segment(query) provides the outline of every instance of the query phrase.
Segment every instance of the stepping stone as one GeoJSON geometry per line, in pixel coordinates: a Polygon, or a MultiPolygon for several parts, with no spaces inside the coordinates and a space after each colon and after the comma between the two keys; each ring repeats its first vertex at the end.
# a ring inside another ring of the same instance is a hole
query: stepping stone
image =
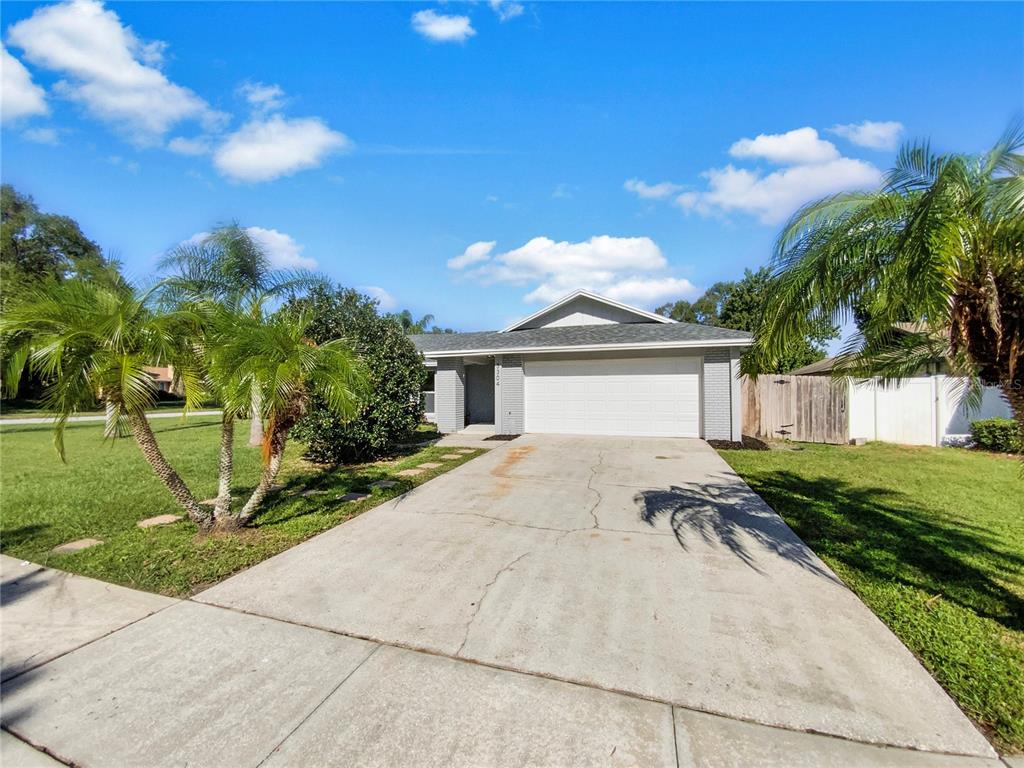
{"type": "Polygon", "coordinates": [[[474,453],[476,449],[467,448],[463,448],[456,451],[458,453],[463,455],[471,453],[474,453]]]}
{"type": "Polygon", "coordinates": [[[303,497],[310,497],[322,495],[329,493],[327,490],[312,489],[303,491],[299,494],[303,497]]]}
{"type": "Polygon", "coordinates": [[[457,453],[451,453],[445,454],[440,456],[441,459],[446,460],[456,460],[462,458],[463,454],[457,453]]]}
{"type": "Polygon", "coordinates": [[[86,538],[65,543],[55,547],[50,551],[54,554],[63,554],[77,552],[103,543],[102,539],[86,538]]]}
{"type": "Polygon", "coordinates": [[[165,514],[141,520],[137,522],[137,527],[144,529],[159,526],[172,524],[182,519],[180,515],[165,514]]]}
{"type": "Polygon", "coordinates": [[[423,469],[411,468],[409,469],[401,470],[396,473],[397,476],[402,476],[406,477],[420,475],[425,471],[423,469]]]}
{"type": "Polygon", "coordinates": [[[371,488],[375,488],[386,489],[391,488],[397,485],[397,481],[389,480],[381,480],[375,482],[370,485],[371,488]]]}
{"type": "Polygon", "coordinates": [[[416,466],[422,469],[434,469],[443,466],[443,463],[437,462],[426,462],[416,466]]]}
{"type": "Polygon", "coordinates": [[[366,498],[370,495],[366,493],[356,492],[349,492],[338,497],[339,500],[346,502],[352,502],[361,500],[366,498]]]}

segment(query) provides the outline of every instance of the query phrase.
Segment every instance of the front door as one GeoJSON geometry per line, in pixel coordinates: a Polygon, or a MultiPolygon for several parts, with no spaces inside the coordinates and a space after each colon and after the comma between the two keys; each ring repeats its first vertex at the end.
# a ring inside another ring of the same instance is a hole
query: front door
{"type": "Polygon", "coordinates": [[[494,363],[478,365],[466,365],[466,424],[494,424],[494,363]]]}

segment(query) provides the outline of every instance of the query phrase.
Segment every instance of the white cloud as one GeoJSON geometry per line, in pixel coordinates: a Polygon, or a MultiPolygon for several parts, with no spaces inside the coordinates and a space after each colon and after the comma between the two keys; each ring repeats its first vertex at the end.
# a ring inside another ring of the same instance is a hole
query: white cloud
{"type": "Polygon", "coordinates": [[[524,11],[524,6],[520,3],[513,0],[489,0],[489,4],[492,10],[497,14],[499,21],[504,22],[522,15],[524,11]]]}
{"type": "Polygon", "coordinates": [[[22,135],[26,140],[41,144],[45,144],[55,146],[60,144],[59,135],[56,129],[49,127],[39,127],[25,130],[22,135]]]}
{"type": "Polygon", "coordinates": [[[127,160],[121,156],[117,155],[112,155],[107,158],[108,162],[112,165],[120,167],[133,174],[137,174],[141,168],[137,161],[127,160]]]}
{"type": "Polygon", "coordinates": [[[847,124],[837,125],[830,129],[830,132],[847,139],[856,145],[879,150],[890,150],[896,147],[904,126],[899,122],[893,121],[877,122],[866,120],[858,124],[847,124]]]}
{"type": "Polygon", "coordinates": [[[555,199],[572,199],[574,196],[573,189],[576,189],[569,184],[564,182],[556,185],[550,196],[555,199]]]}
{"type": "Polygon", "coordinates": [[[683,186],[666,181],[651,185],[639,179],[634,178],[626,181],[623,185],[624,189],[635,194],[642,199],[664,199],[681,190],[683,186]]]}
{"type": "Polygon", "coordinates": [[[777,164],[788,165],[826,162],[839,158],[840,154],[833,144],[820,138],[817,131],[810,127],[804,127],[781,134],[760,134],[755,139],[743,138],[733,144],[729,151],[732,156],[738,158],[753,158],[764,159],[777,164]]]}
{"type": "Polygon", "coordinates": [[[255,117],[228,137],[214,152],[214,164],[222,174],[237,181],[250,182],[268,181],[303,170],[319,166],[329,154],[349,149],[353,144],[344,134],[331,130],[320,118],[285,118],[279,114],[265,118],[255,117]]]}
{"type": "MultiPolygon", "coordinates": [[[[315,259],[302,256],[304,246],[298,243],[289,235],[274,229],[251,226],[244,229],[263,248],[272,267],[286,269],[316,269],[318,265],[315,259]]],[[[183,241],[181,245],[199,245],[210,236],[211,232],[203,231],[195,234],[183,241]]]]}
{"type": "Polygon", "coordinates": [[[273,267],[292,269],[316,269],[317,263],[315,259],[302,256],[304,246],[299,244],[289,235],[274,229],[267,229],[253,226],[245,228],[250,236],[263,246],[273,267]]]}
{"type": "Polygon", "coordinates": [[[668,300],[687,299],[697,298],[701,291],[688,280],[684,278],[666,277],[643,278],[639,277],[629,277],[599,292],[608,297],[628,304],[644,307],[652,307],[663,303],[668,300]]]}
{"type": "Polygon", "coordinates": [[[756,216],[762,224],[773,225],[782,222],[805,203],[842,191],[877,187],[882,181],[882,173],[871,163],[842,156],[833,144],[821,139],[814,128],[804,127],[780,134],[762,134],[753,139],[745,138],[734,143],[729,150],[733,157],[767,161],[784,167],[769,171],[759,167],[751,168],[738,167],[731,163],[721,168],[711,168],[701,175],[708,181],[705,190],[684,190],[674,197],[674,204],[686,212],[695,212],[704,216],[735,212],[756,216]]]}
{"type": "Polygon", "coordinates": [[[5,124],[36,115],[47,115],[49,111],[46,101],[44,89],[33,82],[30,74],[21,62],[9,53],[5,47],[0,46],[0,119],[5,124]]]}
{"type": "Polygon", "coordinates": [[[476,34],[476,30],[472,27],[469,17],[461,15],[441,15],[432,10],[422,10],[413,14],[411,18],[412,27],[418,33],[430,40],[436,42],[463,42],[476,34]]]}
{"type": "Polygon", "coordinates": [[[479,262],[486,261],[489,257],[496,245],[496,241],[480,241],[474,243],[467,247],[463,253],[448,260],[447,265],[449,268],[458,270],[479,262]]]}
{"type": "Polygon", "coordinates": [[[283,88],[275,84],[266,84],[259,82],[247,82],[238,88],[239,92],[254,109],[262,112],[275,111],[284,106],[285,101],[283,88]]]}
{"type": "Polygon", "coordinates": [[[621,300],[651,306],[665,299],[694,296],[699,292],[689,281],[668,275],[668,263],[658,246],[648,237],[615,237],[606,235],[593,237],[581,242],[555,241],[546,237],[535,237],[518,248],[494,255],[495,242],[488,241],[475,242],[463,254],[448,261],[449,267],[460,270],[470,267],[461,274],[483,284],[504,284],[532,286],[523,299],[528,302],[551,302],[581,287],[621,300]]]}
{"type": "Polygon", "coordinates": [[[380,309],[385,312],[392,311],[397,307],[397,303],[395,299],[388,291],[381,287],[369,285],[367,286],[357,286],[357,290],[370,297],[377,300],[380,309]]]}
{"type": "Polygon", "coordinates": [[[189,138],[179,137],[175,137],[170,140],[168,144],[168,149],[177,154],[189,156],[201,156],[209,153],[211,149],[209,139],[202,137],[189,138]]]}
{"type": "Polygon", "coordinates": [[[724,168],[708,170],[704,175],[708,180],[708,190],[703,192],[685,192],[676,197],[676,203],[685,210],[707,215],[719,211],[735,211],[756,215],[763,224],[776,224],[782,222],[804,203],[845,190],[876,187],[882,180],[881,172],[872,164],[849,158],[842,157],[823,163],[791,166],[764,175],[761,171],[737,168],[730,164],[724,168]]]}
{"type": "Polygon", "coordinates": [[[141,41],[129,27],[123,25],[115,12],[105,9],[99,0],[71,0],[37,9],[29,18],[18,22],[9,29],[9,42],[25,51],[25,57],[34,64],[63,74],[68,78],[58,82],[54,91],[81,104],[96,117],[113,125],[139,144],[155,144],[171,127],[184,120],[199,120],[207,127],[222,123],[225,116],[212,110],[207,103],[192,91],[172,82],[157,68],[162,61],[166,43],[141,41]]]}

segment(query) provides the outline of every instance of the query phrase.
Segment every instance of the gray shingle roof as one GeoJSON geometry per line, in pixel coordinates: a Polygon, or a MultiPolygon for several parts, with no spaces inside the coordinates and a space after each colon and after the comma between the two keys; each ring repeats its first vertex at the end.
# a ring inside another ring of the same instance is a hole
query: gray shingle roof
{"type": "Polygon", "coordinates": [[[679,342],[687,345],[734,340],[740,344],[750,343],[751,334],[735,330],[685,323],[630,323],[551,327],[505,332],[479,332],[448,334],[422,334],[409,336],[416,347],[425,354],[445,352],[477,352],[535,348],[665,343],[679,342]]]}

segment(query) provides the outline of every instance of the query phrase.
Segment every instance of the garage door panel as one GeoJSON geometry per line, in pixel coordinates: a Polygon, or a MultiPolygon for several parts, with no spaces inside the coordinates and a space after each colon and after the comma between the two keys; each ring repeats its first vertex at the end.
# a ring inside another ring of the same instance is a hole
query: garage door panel
{"type": "Polygon", "coordinates": [[[526,431],[574,434],[596,434],[650,436],[699,436],[699,393],[700,359],[694,357],[527,362],[525,368],[525,407],[526,431]]]}

